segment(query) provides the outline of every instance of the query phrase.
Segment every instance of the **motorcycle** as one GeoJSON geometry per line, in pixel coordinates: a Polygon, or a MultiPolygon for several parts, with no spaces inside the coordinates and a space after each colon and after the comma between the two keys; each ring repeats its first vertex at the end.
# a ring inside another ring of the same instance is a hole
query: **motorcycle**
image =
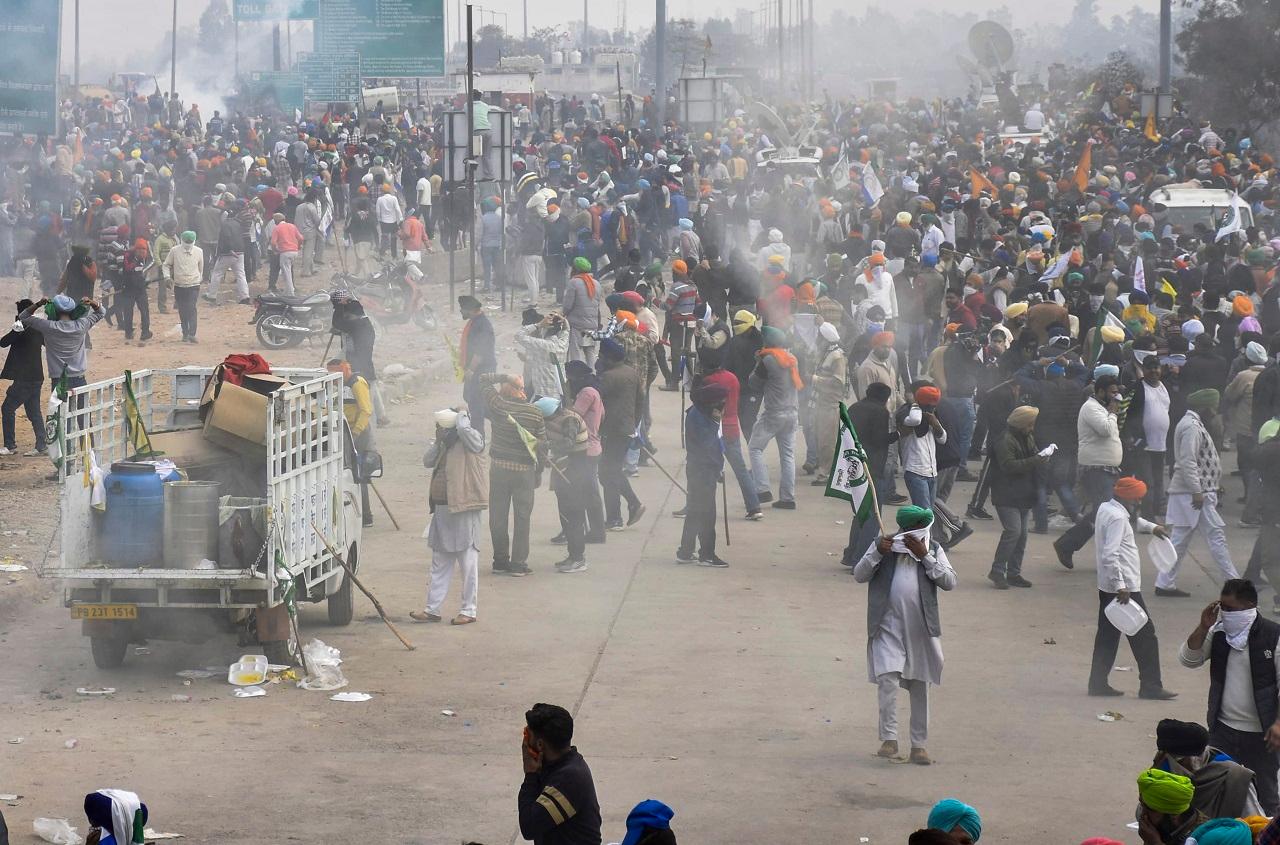
{"type": "Polygon", "coordinates": [[[334,277],[335,284],[345,289],[363,304],[366,314],[381,325],[392,325],[412,321],[422,330],[435,330],[437,322],[433,308],[428,304],[425,286],[421,283],[425,275],[416,263],[401,261],[396,264],[386,264],[369,278],[363,278],[348,274],[339,274],[334,277]]]}
{"type": "Polygon", "coordinates": [[[328,336],[333,311],[329,292],[320,292],[299,296],[288,296],[268,291],[255,298],[255,314],[249,322],[254,325],[259,344],[269,349],[283,349],[297,346],[305,339],[319,335],[328,336]]]}

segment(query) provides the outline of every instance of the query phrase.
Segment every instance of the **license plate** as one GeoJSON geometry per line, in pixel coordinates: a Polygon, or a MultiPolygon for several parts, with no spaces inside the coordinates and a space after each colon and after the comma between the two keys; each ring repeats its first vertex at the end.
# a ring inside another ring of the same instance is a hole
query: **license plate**
{"type": "Polygon", "coordinates": [[[122,604],[78,604],[71,607],[71,617],[75,619],[112,620],[130,620],[137,619],[138,609],[136,605],[122,604]]]}

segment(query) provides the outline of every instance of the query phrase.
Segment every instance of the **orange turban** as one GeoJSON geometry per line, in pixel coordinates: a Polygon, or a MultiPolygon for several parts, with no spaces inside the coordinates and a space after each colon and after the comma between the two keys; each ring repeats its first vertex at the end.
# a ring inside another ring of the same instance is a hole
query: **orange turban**
{"type": "Polygon", "coordinates": [[[1142,500],[1147,493],[1147,485],[1140,479],[1130,476],[1118,478],[1114,486],[1114,494],[1116,498],[1126,501],[1136,502],[1142,500]]]}
{"type": "Polygon", "coordinates": [[[1249,297],[1242,295],[1237,295],[1232,302],[1232,307],[1233,315],[1239,317],[1245,317],[1254,315],[1254,306],[1253,302],[1249,297]]]}
{"type": "Polygon", "coordinates": [[[886,260],[883,254],[878,252],[870,254],[868,261],[871,266],[885,265],[886,260]]]}
{"type": "Polygon", "coordinates": [[[632,312],[620,309],[614,313],[615,318],[621,323],[628,325],[634,330],[639,331],[639,321],[637,316],[632,312]]]}
{"type": "Polygon", "coordinates": [[[872,347],[892,347],[895,342],[895,333],[887,331],[880,331],[872,336],[871,341],[872,347]]]}
{"type": "Polygon", "coordinates": [[[688,274],[688,267],[685,261],[680,259],[677,259],[672,262],[671,269],[674,274],[682,276],[688,274]]]}
{"type": "Polygon", "coordinates": [[[940,402],[941,396],[940,390],[936,387],[929,385],[918,388],[915,392],[914,397],[917,403],[923,405],[936,405],[940,402]]]}

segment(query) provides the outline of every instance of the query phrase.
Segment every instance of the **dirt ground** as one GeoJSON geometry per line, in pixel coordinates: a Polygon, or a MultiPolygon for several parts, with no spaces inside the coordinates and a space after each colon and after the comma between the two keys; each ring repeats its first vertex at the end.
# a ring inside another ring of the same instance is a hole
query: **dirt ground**
{"type": "MultiPolygon", "coordinates": [[[[865,591],[837,564],[851,518],[846,506],[800,480],[797,512],[767,510],[764,522],[749,523],[732,485],[727,571],[674,565],[682,495],[654,468],[644,470],[635,487],[650,509],[639,525],[588,549],[590,570],[572,577],[553,573],[563,549],[545,542],[557,529],[550,491],[538,491],[529,579],[492,577],[483,543],[478,624],[464,628],[412,624],[407,613],[423,605],[429,554],[424,543],[428,413],[458,399],[447,350],[439,336],[401,325],[387,330],[376,353],[380,366],[399,362],[420,372],[378,436],[388,472],[378,484],[403,527],[396,533],[382,511],[363,537],[362,575],[418,650],[406,652],[358,595],[355,622],[345,629],[328,626],[323,606],[304,606],[299,617],[304,640],[317,637],[341,650],[351,690],[374,694],[367,703],[341,703],[282,683],[263,698],[236,700],[224,676],[183,684],[179,670],[227,666],[242,650],[229,638],[197,646],[156,641],[114,673],[97,670],[56,586],[28,572],[0,577],[0,792],[23,796],[1,805],[16,843],[33,842],[32,818],[68,817],[85,833],[80,801],[93,788],[135,789],[152,810],[152,829],[182,833],[193,843],[332,840],[389,843],[515,842],[522,712],[538,700],[564,704],[577,716],[576,744],[594,770],[609,843],[623,838],[626,813],[641,799],[657,797],[675,808],[674,828],[683,842],[902,842],[940,797],[957,796],[982,810],[985,842],[1074,841],[1104,835],[1133,843],[1134,777],[1151,761],[1158,718],[1203,719],[1208,675],[1178,668],[1175,650],[1215,592],[1206,548],[1197,540],[1179,581],[1195,598],[1169,601],[1148,595],[1160,638],[1165,684],[1182,694],[1174,703],[1139,702],[1133,658],[1123,644],[1112,682],[1128,696],[1105,701],[1084,695],[1097,610],[1091,545],[1070,573],[1055,563],[1048,537],[1032,535],[1024,570],[1036,588],[996,593],[984,580],[999,529],[987,522],[951,556],[961,583],[940,599],[947,661],[943,687],[933,690],[929,769],[877,759],[875,688],[865,680],[865,591]],[[77,695],[77,687],[116,687],[105,699],[77,695]],[[1099,721],[1106,709],[1123,715],[1118,722],[1099,721]]],[[[156,316],[155,341],[128,347],[112,328],[96,328],[90,376],[108,377],[124,369],[214,363],[230,352],[256,350],[245,306],[202,307],[199,346],[178,342],[175,315],[156,316]]],[[[37,568],[56,528],[56,495],[41,459],[0,460],[0,555],[37,568]]],[[[682,478],[676,394],[654,393],[660,461],[682,478]]],[[[494,311],[503,365],[518,367],[509,339],[519,315],[494,311]]],[[[279,365],[319,364],[321,345],[268,356],[279,365]]],[[[1242,569],[1256,532],[1232,527],[1232,552],[1242,569]]],[[[439,281],[437,312],[455,337],[459,322],[439,281]]],[[[1236,525],[1239,478],[1228,479],[1227,520],[1236,525]]],[[[16,299],[13,281],[0,280],[0,302],[16,299]]],[[[972,486],[959,484],[954,501],[966,502],[972,486]]],[[[456,582],[445,612],[456,609],[456,582]]]]}

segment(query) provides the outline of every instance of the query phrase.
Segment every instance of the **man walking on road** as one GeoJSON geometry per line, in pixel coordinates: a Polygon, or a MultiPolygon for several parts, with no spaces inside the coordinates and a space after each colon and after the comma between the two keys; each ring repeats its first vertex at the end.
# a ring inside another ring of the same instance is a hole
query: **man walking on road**
{"type": "MultiPolygon", "coordinates": [[[[41,357],[43,335],[38,331],[28,331],[20,319],[0,340],[0,346],[8,349],[0,378],[12,380],[0,409],[3,432],[3,446],[0,450],[0,456],[17,455],[16,432],[16,411],[22,406],[34,432],[35,448],[24,455],[28,458],[46,453],[45,424],[40,401],[44,378],[44,369],[41,357]]],[[[30,299],[23,299],[16,302],[18,315],[33,304],[30,299]]]]}
{"type": "Polygon", "coordinates": [[[937,590],[952,590],[958,581],[943,549],[929,537],[934,516],[932,510],[912,505],[898,509],[896,520],[900,533],[881,537],[854,566],[854,578],[860,583],[869,583],[867,622],[868,679],[879,686],[879,734],[882,744],[876,756],[894,758],[899,752],[896,708],[898,687],[908,690],[911,705],[910,762],[923,766],[932,763],[925,746],[928,736],[928,684],[940,685],[943,666],[937,590]]]}
{"type": "MultiPolygon", "coordinates": [[[[1106,616],[1105,610],[1113,600],[1122,605],[1132,602],[1145,612],[1145,604],[1141,595],[1141,566],[1132,521],[1147,491],[1146,484],[1134,477],[1122,477],[1114,483],[1112,497],[1100,505],[1093,520],[1097,562],[1097,582],[1100,602],[1088,692],[1091,696],[1111,697],[1125,694],[1109,685],[1108,676],[1114,664],[1121,632],[1106,616]]],[[[1162,686],[1157,635],[1148,614],[1147,623],[1136,633],[1129,636],[1130,647],[1138,664],[1140,683],[1139,698],[1168,700],[1177,696],[1162,686]]],[[[1137,516],[1136,523],[1138,531],[1163,537],[1168,536],[1163,527],[1137,516]]]]}
{"type": "Polygon", "coordinates": [[[442,605],[447,595],[454,568],[461,568],[463,578],[461,611],[450,623],[456,625],[475,623],[477,610],[480,515],[487,505],[488,481],[488,465],[483,433],[472,427],[465,403],[459,410],[445,409],[435,413],[435,438],[424,455],[423,464],[432,471],[429,489],[429,506],[431,518],[426,535],[432,554],[432,563],[425,611],[411,611],[410,616],[417,622],[440,622],[442,605]]]}
{"type": "Polygon", "coordinates": [[[1118,420],[1121,398],[1118,378],[1104,374],[1094,381],[1092,395],[1082,405],[1077,418],[1078,473],[1087,508],[1077,523],[1053,543],[1060,563],[1067,569],[1073,569],[1073,554],[1084,546],[1094,534],[1094,515],[1100,506],[1110,499],[1123,457],[1118,420]]]}
{"type": "Polygon", "coordinates": [[[492,430],[490,449],[490,468],[489,519],[493,558],[492,572],[518,577],[530,574],[528,559],[531,516],[537,487],[546,457],[546,434],[543,414],[528,401],[521,376],[487,374],[480,376],[492,430]],[[508,518],[513,520],[510,536],[508,518]]]}
{"type": "Polygon", "coordinates": [[[1249,580],[1231,579],[1224,583],[1219,599],[1203,609],[1198,625],[1183,644],[1178,655],[1183,666],[1195,669],[1209,662],[1210,682],[1208,705],[1209,743],[1255,773],[1259,801],[1267,814],[1274,815],[1280,807],[1280,796],[1277,791],[1277,775],[1280,765],[1280,703],[1277,699],[1277,683],[1280,676],[1280,625],[1257,614],[1257,590],[1249,580]]]}
{"type": "Polygon", "coordinates": [[[1218,492],[1221,482],[1221,465],[1216,446],[1207,426],[1216,417],[1220,398],[1219,390],[1206,388],[1196,391],[1187,398],[1189,408],[1177,425],[1174,438],[1174,471],[1170,481],[1166,522],[1173,526],[1172,539],[1177,552],[1175,563],[1169,571],[1157,573],[1155,595],[1163,597],[1186,597],[1190,594],[1176,587],[1177,574],[1193,535],[1199,530],[1203,533],[1211,554],[1225,579],[1238,578],[1228,547],[1224,521],[1218,510],[1218,492]]]}

